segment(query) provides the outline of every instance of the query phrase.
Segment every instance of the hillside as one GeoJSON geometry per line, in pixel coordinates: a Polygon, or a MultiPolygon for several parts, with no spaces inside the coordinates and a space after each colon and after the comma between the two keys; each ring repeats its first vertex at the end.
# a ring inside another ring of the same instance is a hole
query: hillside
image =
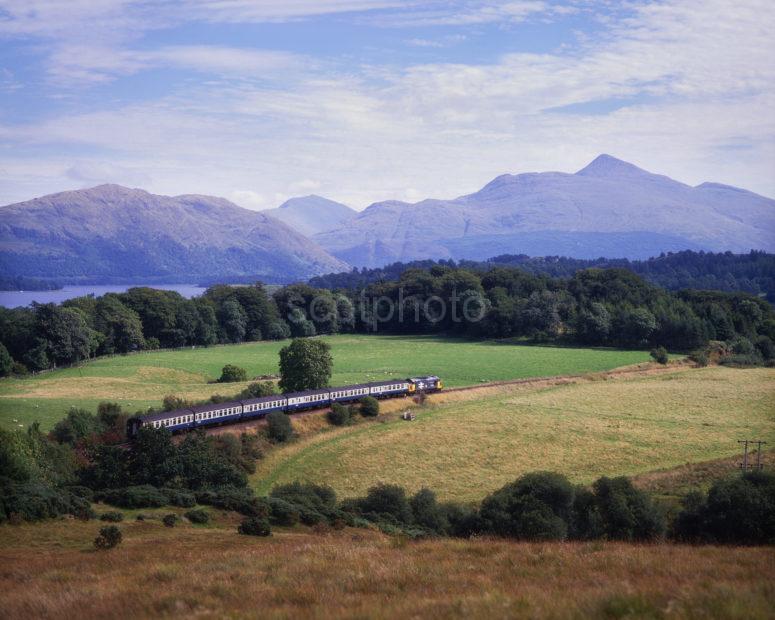
{"type": "Polygon", "coordinates": [[[357,215],[356,211],[345,205],[316,195],[311,195],[289,199],[278,208],[262,211],[266,215],[278,219],[302,234],[309,236],[341,226],[357,215]]]}
{"type": "Polygon", "coordinates": [[[482,259],[501,253],[568,256],[577,258],[618,257],[636,259],[684,249],[745,252],[752,249],[775,250],[775,201],[738,188],[709,183],[693,187],[646,171],[607,155],[602,155],[575,174],[552,172],[499,176],[477,192],[451,200],[426,200],[412,204],[392,200],[373,204],[342,227],[316,235],[314,239],[334,255],[355,266],[379,266],[393,261],[431,258],[482,259]]]}
{"type": "Polygon", "coordinates": [[[161,196],[116,185],[102,185],[89,189],[64,192],[0,208],[0,262],[4,275],[55,278],[123,278],[128,280],[169,275],[173,280],[253,275],[269,281],[287,281],[348,267],[285,224],[264,214],[239,207],[224,199],[200,195],[161,196]]]}

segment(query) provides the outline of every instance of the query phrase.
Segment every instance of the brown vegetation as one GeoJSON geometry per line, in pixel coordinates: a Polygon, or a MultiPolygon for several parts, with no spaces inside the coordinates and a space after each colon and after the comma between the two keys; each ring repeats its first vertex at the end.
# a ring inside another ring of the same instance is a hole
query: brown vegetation
{"type": "Polygon", "coordinates": [[[775,556],[770,549],[579,543],[528,544],[496,540],[445,540],[414,542],[356,529],[313,533],[305,528],[276,532],[270,539],[256,539],[236,534],[237,516],[220,514],[214,525],[165,528],[158,519],[124,522],[124,544],[107,552],[92,551],[92,539],[99,526],[96,522],[57,521],[44,524],[0,527],[0,582],[3,616],[16,619],[50,617],[63,618],[180,616],[317,617],[532,617],[767,618],[775,607],[775,589],[770,578],[775,570],[775,556]]]}

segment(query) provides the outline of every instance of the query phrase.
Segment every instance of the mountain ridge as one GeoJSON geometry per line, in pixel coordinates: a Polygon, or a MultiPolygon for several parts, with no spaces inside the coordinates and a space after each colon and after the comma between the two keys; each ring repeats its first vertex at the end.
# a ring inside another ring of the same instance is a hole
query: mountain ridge
{"type": "Polygon", "coordinates": [[[350,219],[356,216],[357,212],[346,205],[315,194],[305,196],[295,197],[286,201],[277,208],[263,211],[266,215],[282,221],[304,235],[313,235],[330,229],[343,224],[350,219]]]}
{"type": "Polygon", "coordinates": [[[177,278],[188,276],[194,280],[215,276],[258,275],[272,281],[301,279],[347,265],[332,257],[316,244],[282,222],[262,213],[244,209],[223,198],[192,194],[160,196],[141,189],[105,184],[90,188],[56,193],[0,208],[0,262],[6,275],[16,276],[74,278],[91,277],[129,278],[170,276],[177,278]]]}
{"type": "Polygon", "coordinates": [[[486,259],[494,239],[505,243],[510,235],[514,243],[498,246],[509,253],[539,255],[564,255],[580,258],[602,255],[588,245],[596,238],[608,256],[637,259],[683,249],[724,251],[775,250],[775,200],[739,188],[706,182],[696,188],[663,175],[652,173],[605,153],[575,173],[548,172],[499,175],[476,192],[447,200],[430,198],[413,204],[392,200],[374,203],[343,226],[312,237],[331,253],[355,266],[373,267],[383,263],[431,258],[486,259]],[[529,234],[543,235],[544,245],[529,243],[529,234]],[[637,233],[637,249],[631,246],[637,233]]]}

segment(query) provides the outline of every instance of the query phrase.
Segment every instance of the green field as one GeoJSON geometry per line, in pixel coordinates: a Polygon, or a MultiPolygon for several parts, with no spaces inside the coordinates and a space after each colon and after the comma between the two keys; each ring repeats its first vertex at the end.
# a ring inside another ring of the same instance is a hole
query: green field
{"type": "Polygon", "coordinates": [[[260,493],[267,492],[274,484],[299,480],[327,483],[343,497],[360,495],[378,481],[399,484],[414,492],[424,485],[436,491],[442,499],[474,500],[529,471],[548,470],[564,473],[574,482],[587,483],[602,475],[628,475],[738,454],[737,439],[759,438],[775,442],[775,369],[742,370],[719,367],[702,369],[678,369],[659,374],[542,386],[507,386],[431,397],[434,404],[419,411],[414,423],[395,419],[381,423],[367,423],[314,436],[269,455],[260,465],[253,482],[260,493]]]}
{"type": "MultiPolygon", "coordinates": [[[[99,402],[107,400],[118,402],[129,411],[140,410],[159,403],[166,394],[174,394],[194,399],[205,399],[215,393],[230,395],[241,391],[242,384],[217,385],[210,383],[218,377],[223,366],[228,363],[245,367],[250,377],[277,373],[278,351],[288,342],[259,342],[247,344],[185,350],[148,352],[138,354],[98,359],[77,368],[59,370],[24,379],[0,379],[0,426],[14,427],[38,420],[45,429],[50,428],[72,405],[94,410],[99,402]]],[[[428,373],[439,374],[448,386],[468,385],[489,381],[605,370],[649,360],[647,352],[529,346],[486,341],[467,341],[430,336],[410,337],[386,336],[338,335],[323,338],[332,345],[334,363],[333,385],[428,373]]]]}

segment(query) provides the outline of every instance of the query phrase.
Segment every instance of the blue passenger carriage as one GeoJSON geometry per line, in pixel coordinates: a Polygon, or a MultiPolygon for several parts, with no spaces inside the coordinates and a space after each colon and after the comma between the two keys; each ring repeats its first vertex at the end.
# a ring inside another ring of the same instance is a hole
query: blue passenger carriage
{"type": "Polygon", "coordinates": [[[286,393],[284,396],[287,402],[286,407],[286,411],[290,412],[300,410],[317,408],[327,406],[330,402],[330,389],[318,389],[316,390],[310,390],[299,392],[286,393]]]}
{"type": "Polygon", "coordinates": [[[370,395],[370,384],[358,384],[354,385],[330,388],[330,398],[332,402],[347,402],[361,399],[370,395]]]}
{"type": "Polygon", "coordinates": [[[262,397],[241,401],[242,407],[242,419],[250,419],[262,417],[275,410],[283,411],[286,409],[287,401],[286,395],[273,395],[262,397]]]}

